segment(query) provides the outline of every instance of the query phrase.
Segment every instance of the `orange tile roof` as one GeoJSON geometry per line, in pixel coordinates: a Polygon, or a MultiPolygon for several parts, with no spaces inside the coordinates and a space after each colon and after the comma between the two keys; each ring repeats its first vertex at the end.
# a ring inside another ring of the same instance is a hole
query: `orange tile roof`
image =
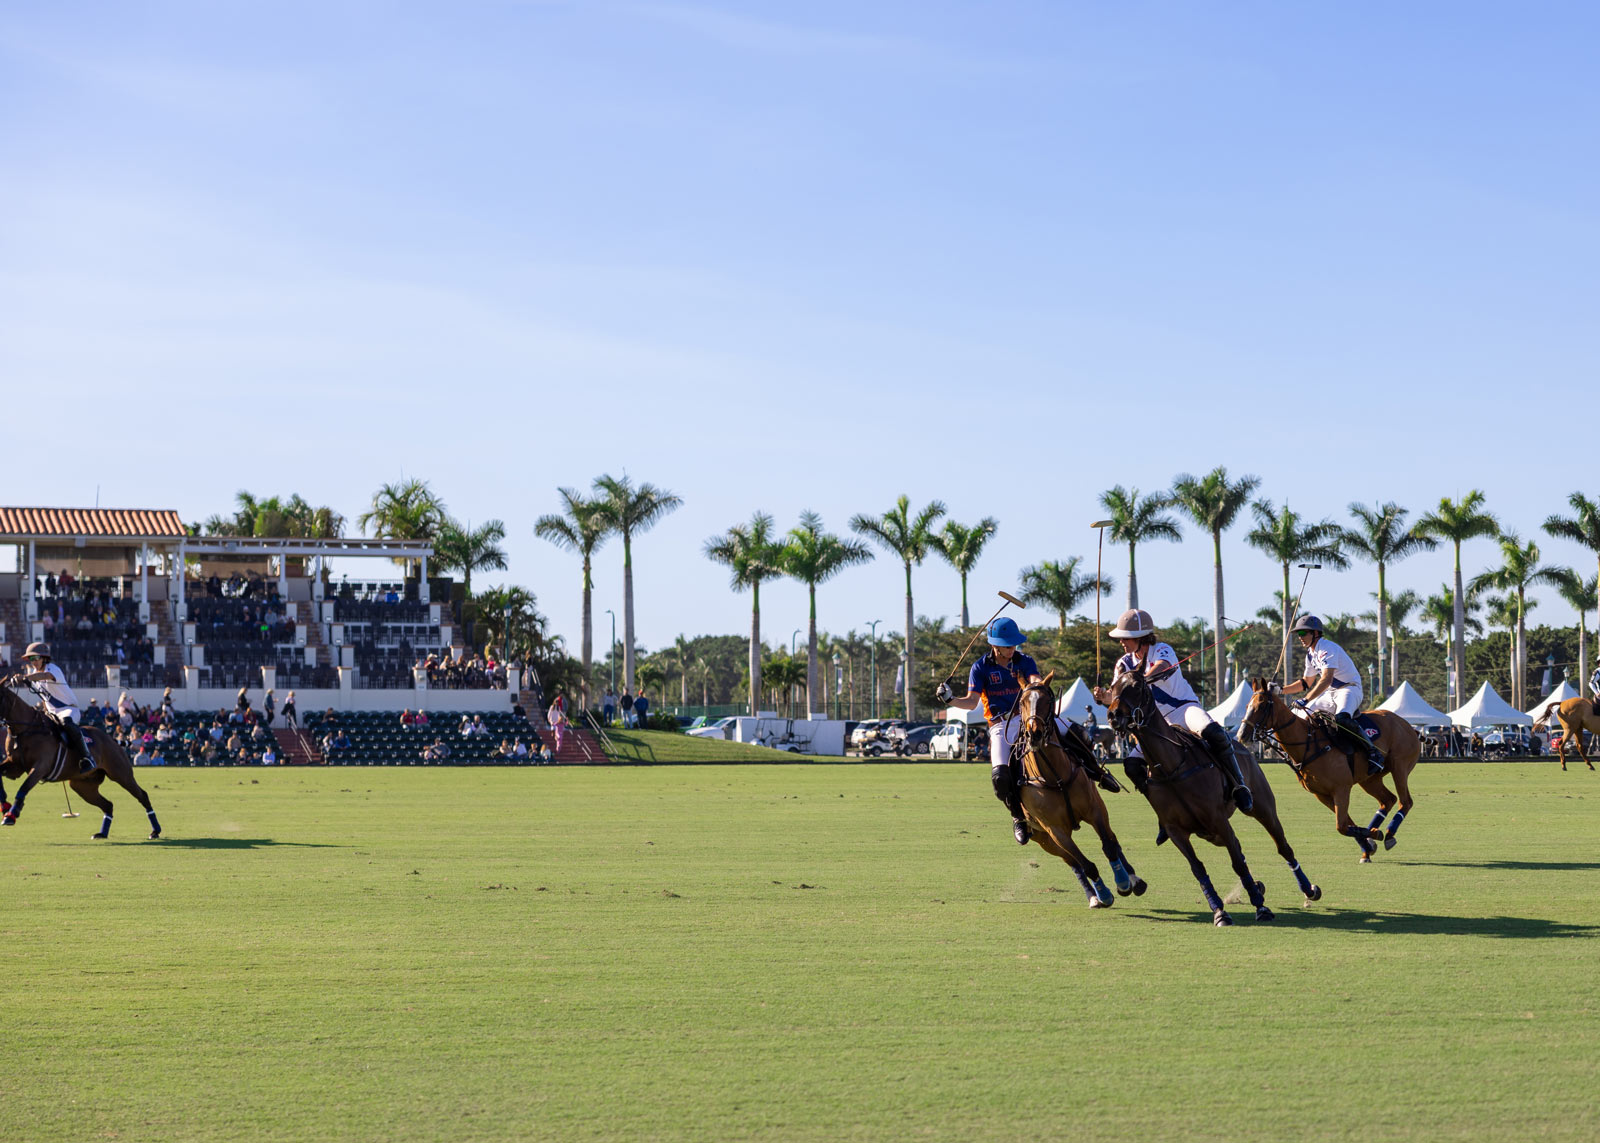
{"type": "Polygon", "coordinates": [[[40,508],[0,507],[0,537],[8,540],[47,537],[102,539],[175,539],[185,535],[185,528],[175,510],[40,508]]]}

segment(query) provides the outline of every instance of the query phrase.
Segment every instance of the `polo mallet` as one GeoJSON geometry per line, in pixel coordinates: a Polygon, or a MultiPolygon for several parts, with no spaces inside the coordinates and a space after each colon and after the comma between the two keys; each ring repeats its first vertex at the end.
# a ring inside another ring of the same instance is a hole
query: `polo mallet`
{"type": "Polygon", "coordinates": [[[71,806],[70,797],[67,793],[67,785],[63,783],[61,788],[63,789],[64,798],[66,798],[67,812],[63,813],[62,818],[77,818],[80,816],[78,812],[74,811],[71,806]]]}
{"type": "Polygon", "coordinates": [[[1101,594],[1101,573],[1103,554],[1103,543],[1104,529],[1114,524],[1113,520],[1103,520],[1092,523],[1091,527],[1098,530],[1096,589],[1096,688],[1101,685],[1101,610],[1100,606],[1101,594]]]}
{"type": "Polygon", "coordinates": [[[946,677],[944,682],[948,683],[954,678],[972,647],[980,636],[986,633],[989,625],[1007,606],[1015,605],[1023,610],[1027,606],[1017,597],[1000,590],[997,594],[1005,601],[975,633],[946,677]]]}
{"type": "Polygon", "coordinates": [[[1296,564],[1297,567],[1304,569],[1305,573],[1302,580],[1302,585],[1289,615],[1285,617],[1284,641],[1280,651],[1280,657],[1274,668],[1273,675],[1276,676],[1278,669],[1284,665],[1288,652],[1291,635],[1289,624],[1300,615],[1300,603],[1309,578],[1310,571],[1320,569],[1322,565],[1314,563],[1310,564],[1296,564]]]}

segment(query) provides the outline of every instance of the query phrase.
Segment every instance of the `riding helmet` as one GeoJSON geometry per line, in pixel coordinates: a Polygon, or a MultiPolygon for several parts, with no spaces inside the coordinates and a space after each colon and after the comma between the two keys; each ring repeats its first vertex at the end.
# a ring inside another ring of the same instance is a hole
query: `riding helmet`
{"type": "Polygon", "coordinates": [[[1296,619],[1291,629],[1295,633],[1309,631],[1320,637],[1324,630],[1322,622],[1317,616],[1310,614],[1300,616],[1296,619]]]}
{"type": "Polygon", "coordinates": [[[24,659],[35,657],[49,659],[53,658],[50,646],[47,642],[33,642],[28,645],[23,655],[24,659]]]}
{"type": "Polygon", "coordinates": [[[1026,638],[1011,617],[999,617],[990,622],[987,631],[987,640],[990,646],[1014,647],[1026,643],[1026,638]]]}
{"type": "Polygon", "coordinates": [[[1120,616],[1117,625],[1110,633],[1111,638],[1122,638],[1139,639],[1154,633],[1155,629],[1153,619],[1149,613],[1141,609],[1129,609],[1120,616]]]}

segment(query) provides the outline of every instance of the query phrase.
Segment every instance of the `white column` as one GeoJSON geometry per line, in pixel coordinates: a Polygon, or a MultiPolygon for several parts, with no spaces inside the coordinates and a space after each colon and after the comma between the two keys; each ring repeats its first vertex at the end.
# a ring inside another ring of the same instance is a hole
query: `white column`
{"type": "Polygon", "coordinates": [[[287,557],[280,551],[279,558],[279,594],[281,599],[287,599],[288,592],[287,581],[287,557]]]}
{"type": "MultiPolygon", "coordinates": [[[[313,602],[319,602],[324,598],[323,579],[323,555],[319,553],[315,556],[312,583],[311,598],[313,602]]],[[[317,609],[313,608],[313,614],[316,614],[317,609]]]]}
{"type": "Polygon", "coordinates": [[[174,595],[177,605],[174,618],[181,622],[187,618],[186,605],[186,555],[184,542],[180,540],[177,548],[175,573],[176,583],[174,595]]]}
{"type": "Polygon", "coordinates": [[[419,601],[423,603],[430,603],[430,598],[427,575],[427,558],[424,554],[420,560],[419,589],[419,601]]]}
{"type": "Polygon", "coordinates": [[[28,564],[25,579],[23,597],[25,604],[25,620],[31,621],[38,619],[37,600],[35,593],[36,565],[36,541],[31,538],[28,542],[28,564]]]}
{"type": "Polygon", "coordinates": [[[149,552],[148,543],[142,541],[140,547],[140,564],[139,568],[140,576],[140,584],[138,600],[141,604],[148,603],[148,558],[149,552]]]}

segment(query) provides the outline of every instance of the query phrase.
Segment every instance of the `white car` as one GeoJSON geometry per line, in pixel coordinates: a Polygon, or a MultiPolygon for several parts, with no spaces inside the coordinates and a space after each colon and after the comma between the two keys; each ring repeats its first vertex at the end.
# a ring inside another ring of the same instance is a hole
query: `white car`
{"type": "Polygon", "coordinates": [[[966,725],[962,723],[948,723],[935,732],[929,743],[930,757],[960,760],[965,759],[966,739],[966,725]]]}
{"type": "Polygon", "coordinates": [[[726,717],[706,726],[686,731],[686,735],[701,738],[731,740],[733,735],[736,722],[736,717],[726,717]]]}

